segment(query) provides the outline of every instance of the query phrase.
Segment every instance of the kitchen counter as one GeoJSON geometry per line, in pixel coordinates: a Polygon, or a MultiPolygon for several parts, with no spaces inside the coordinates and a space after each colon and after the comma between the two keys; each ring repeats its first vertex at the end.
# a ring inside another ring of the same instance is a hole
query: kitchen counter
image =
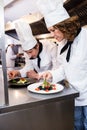
{"type": "MultiPolygon", "coordinates": [[[[24,88],[8,88],[9,96],[9,105],[0,107],[0,130],[59,130],[73,130],[74,128],[74,99],[79,96],[79,93],[73,89],[69,88],[64,88],[64,90],[58,93],[46,95],[37,94],[29,92],[26,87],[24,88]]],[[[1,98],[2,93],[1,88],[3,87],[0,87],[0,103],[2,103],[3,98],[1,98]]]]}
{"type": "MultiPolygon", "coordinates": [[[[10,87],[9,89],[8,87],[9,97],[9,105],[5,106],[2,106],[0,109],[0,113],[10,112],[13,111],[22,109],[27,108],[27,106],[29,107],[33,107],[37,105],[40,105],[45,103],[45,104],[49,102],[54,102],[54,100],[57,101],[64,100],[69,98],[69,99],[71,98],[72,99],[78,96],[78,92],[73,89],[69,88],[63,88],[65,89],[61,92],[53,94],[45,95],[33,93],[28,91],[27,88],[27,87],[14,88],[10,87]]],[[[0,101],[1,103],[3,99],[1,98],[0,99],[0,101]]],[[[0,97],[1,97],[1,95],[3,94],[0,93],[0,97]]]]}

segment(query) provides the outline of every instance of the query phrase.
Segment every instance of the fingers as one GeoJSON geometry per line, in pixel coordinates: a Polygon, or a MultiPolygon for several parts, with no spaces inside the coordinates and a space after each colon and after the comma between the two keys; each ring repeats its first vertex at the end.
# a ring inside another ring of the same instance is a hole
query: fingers
{"type": "Polygon", "coordinates": [[[30,72],[28,72],[26,73],[27,77],[30,77],[30,72]]]}
{"type": "Polygon", "coordinates": [[[8,74],[9,78],[12,79],[14,78],[14,74],[11,70],[8,74]]]}
{"type": "Polygon", "coordinates": [[[37,73],[33,70],[31,70],[27,72],[27,77],[31,78],[38,79],[39,76],[38,73],[37,73]]]}
{"type": "Polygon", "coordinates": [[[20,75],[20,73],[18,71],[14,70],[13,71],[9,71],[8,74],[9,78],[11,79],[15,78],[15,77],[20,75]]]}
{"type": "Polygon", "coordinates": [[[44,79],[49,80],[51,78],[50,73],[47,73],[43,75],[43,79],[46,80],[44,79]]]}
{"type": "Polygon", "coordinates": [[[52,74],[50,72],[46,72],[42,74],[39,74],[39,79],[43,79],[46,80],[44,79],[49,80],[52,78],[52,74]]]}
{"type": "Polygon", "coordinates": [[[32,73],[31,69],[30,71],[29,71],[26,73],[28,78],[29,77],[30,77],[32,73]]]}

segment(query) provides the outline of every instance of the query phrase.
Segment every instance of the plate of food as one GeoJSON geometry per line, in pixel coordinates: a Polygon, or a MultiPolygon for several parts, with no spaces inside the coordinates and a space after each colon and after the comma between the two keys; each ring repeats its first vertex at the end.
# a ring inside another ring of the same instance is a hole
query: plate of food
{"type": "Polygon", "coordinates": [[[27,87],[28,91],[41,94],[50,94],[57,93],[63,90],[65,88],[60,84],[56,84],[48,82],[45,80],[42,82],[32,84],[27,87]]]}
{"type": "Polygon", "coordinates": [[[29,85],[30,84],[38,82],[37,81],[37,80],[29,78],[25,78],[19,77],[20,78],[15,78],[8,81],[8,86],[11,87],[25,87],[29,85]]]}

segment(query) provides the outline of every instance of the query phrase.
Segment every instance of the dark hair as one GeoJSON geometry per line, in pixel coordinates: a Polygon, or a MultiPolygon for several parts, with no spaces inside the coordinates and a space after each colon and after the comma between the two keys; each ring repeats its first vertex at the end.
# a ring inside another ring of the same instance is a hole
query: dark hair
{"type": "Polygon", "coordinates": [[[64,35],[65,38],[70,41],[73,41],[77,33],[78,29],[82,28],[81,27],[80,22],[78,16],[73,16],[69,18],[68,19],[63,21],[64,22],[61,22],[53,26],[55,29],[59,29],[64,35]]]}

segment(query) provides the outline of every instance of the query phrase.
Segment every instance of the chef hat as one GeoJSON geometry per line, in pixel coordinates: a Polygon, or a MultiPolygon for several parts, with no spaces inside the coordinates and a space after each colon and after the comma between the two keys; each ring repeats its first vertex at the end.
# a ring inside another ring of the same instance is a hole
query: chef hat
{"type": "Polygon", "coordinates": [[[31,49],[37,44],[37,41],[33,35],[32,32],[31,28],[29,24],[23,21],[17,20],[15,23],[15,28],[20,41],[21,41],[22,47],[24,51],[30,50],[31,49]]]}
{"type": "Polygon", "coordinates": [[[37,3],[37,5],[41,13],[43,14],[47,27],[50,27],[70,17],[69,16],[69,15],[66,10],[63,6],[63,0],[38,0],[37,3]]]}

